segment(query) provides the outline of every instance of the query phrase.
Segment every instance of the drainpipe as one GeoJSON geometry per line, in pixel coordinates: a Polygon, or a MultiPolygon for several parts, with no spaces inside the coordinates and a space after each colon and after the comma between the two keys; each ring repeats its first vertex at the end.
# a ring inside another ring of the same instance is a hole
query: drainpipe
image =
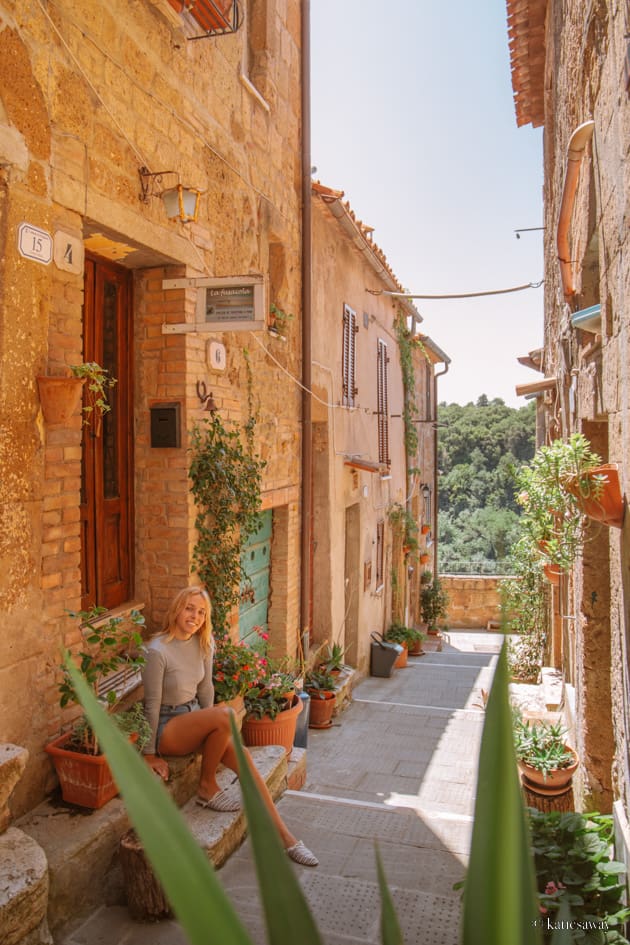
{"type": "Polygon", "coordinates": [[[435,526],[434,547],[435,576],[439,576],[438,573],[438,461],[438,429],[437,424],[438,416],[437,412],[438,402],[438,386],[437,381],[440,376],[444,376],[449,371],[450,361],[444,363],[444,369],[435,373],[433,378],[434,388],[435,421],[434,428],[434,485],[433,489],[434,509],[435,526]]]}
{"type": "Polygon", "coordinates": [[[569,141],[567,157],[567,164],[557,231],[557,248],[564,298],[566,302],[570,302],[576,293],[573,277],[573,269],[570,253],[568,235],[578,182],[581,163],[587,145],[592,137],[594,129],[594,121],[590,120],[580,125],[573,133],[569,141]]]}
{"type": "Polygon", "coordinates": [[[310,643],[310,631],[312,576],[312,404],[310,393],[312,382],[312,354],[311,333],[312,329],[311,296],[312,273],[311,268],[312,238],[310,75],[310,0],[301,0],[301,59],[302,167],[302,409],[302,477],[301,526],[301,584],[300,617],[302,652],[306,657],[310,643]]]}

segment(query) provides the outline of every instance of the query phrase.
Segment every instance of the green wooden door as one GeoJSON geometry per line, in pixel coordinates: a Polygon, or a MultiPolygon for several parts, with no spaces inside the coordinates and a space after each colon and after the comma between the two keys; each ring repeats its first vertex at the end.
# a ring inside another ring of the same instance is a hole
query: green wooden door
{"type": "Polygon", "coordinates": [[[252,645],[256,644],[258,637],[254,627],[259,627],[266,633],[268,626],[268,615],[272,521],[272,509],[263,513],[261,526],[249,539],[243,549],[241,560],[246,577],[241,587],[241,600],[239,608],[239,637],[252,645]]]}

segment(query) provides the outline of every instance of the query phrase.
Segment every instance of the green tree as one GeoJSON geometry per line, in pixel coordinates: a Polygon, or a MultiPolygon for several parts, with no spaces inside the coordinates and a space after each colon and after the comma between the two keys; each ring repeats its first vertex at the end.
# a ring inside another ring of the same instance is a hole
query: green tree
{"type": "Polygon", "coordinates": [[[499,398],[489,399],[484,393],[476,402],[465,405],[440,403],[438,412],[439,428],[438,462],[440,474],[439,491],[439,553],[440,567],[457,567],[456,562],[477,562],[481,570],[491,574],[493,563],[508,557],[510,547],[519,535],[517,526],[522,510],[516,500],[516,488],[512,469],[534,457],[535,409],[533,402],[521,408],[510,408],[499,398]]]}

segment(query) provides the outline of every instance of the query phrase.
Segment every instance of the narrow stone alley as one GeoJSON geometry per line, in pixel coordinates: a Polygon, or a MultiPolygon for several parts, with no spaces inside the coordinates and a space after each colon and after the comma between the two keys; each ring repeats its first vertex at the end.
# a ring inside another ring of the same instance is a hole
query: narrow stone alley
{"type": "MultiPolygon", "coordinates": [[[[279,803],[283,818],[321,860],[318,869],[296,868],[325,945],[380,944],[380,898],[377,885],[374,846],[378,844],[406,945],[457,945],[459,938],[460,896],[452,887],[464,874],[471,834],[478,752],[483,723],[482,690],[489,690],[501,636],[483,631],[450,631],[445,636],[443,648],[409,660],[408,667],[396,671],[391,678],[366,678],[355,688],[352,703],[329,731],[309,730],[306,783],[301,791],[286,791],[279,803]]],[[[131,921],[124,907],[104,907],[94,912],[62,945],[185,945],[186,939],[176,922],[145,925],[131,921]]],[[[265,945],[266,935],[249,842],[245,841],[218,873],[255,945],[265,945]]]]}

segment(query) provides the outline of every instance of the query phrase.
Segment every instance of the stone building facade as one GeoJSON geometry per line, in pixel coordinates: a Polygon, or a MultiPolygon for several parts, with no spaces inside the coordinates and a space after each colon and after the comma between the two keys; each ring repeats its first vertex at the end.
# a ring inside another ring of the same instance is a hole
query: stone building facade
{"type": "MultiPolygon", "coordinates": [[[[630,55],[627,5],[583,0],[507,0],[517,124],[544,125],[545,314],[544,345],[537,366],[544,378],[536,383],[547,441],[582,431],[605,462],[618,463],[622,492],[628,489],[630,462],[630,333],[630,281],[628,216],[630,129],[630,55]]],[[[627,514],[622,528],[590,524],[579,565],[553,594],[558,627],[554,658],[564,670],[575,718],[576,745],[583,764],[582,802],[586,809],[615,810],[619,827],[626,826],[630,800],[630,653],[628,564],[630,551],[627,514]]]]}
{"type": "Polygon", "coordinates": [[[56,692],[61,648],[79,645],[79,627],[66,614],[89,601],[123,613],[133,605],[141,607],[150,630],[159,626],[172,593],[190,582],[195,510],[188,488],[189,430],[204,417],[210,392],[224,422],[244,423],[252,401],[257,417],[257,447],[265,461],[262,504],[272,518],[271,573],[267,620],[276,652],[294,652],[300,627],[301,267],[301,21],[299,0],[251,0],[238,4],[244,21],[237,31],[206,38],[200,20],[174,0],[87,0],[83,3],[0,0],[0,520],[0,605],[4,628],[0,644],[0,740],[27,747],[30,761],[11,801],[14,816],[34,805],[54,783],[43,747],[64,721],[56,692]],[[36,377],[61,374],[87,359],[106,365],[118,379],[100,437],[82,423],[79,409],[66,423],[51,423],[42,416],[36,377]],[[164,282],[204,278],[260,278],[264,299],[255,330],[185,331],[195,320],[201,288],[186,282],[175,289],[164,282]],[[189,222],[168,218],[160,192],[180,185],[201,191],[198,218],[189,222]],[[284,342],[267,331],[269,304],[295,314],[284,342]]]}
{"type": "Polygon", "coordinates": [[[315,643],[338,642],[346,649],[346,661],[364,672],[369,671],[371,632],[384,633],[393,621],[409,625],[418,621],[420,567],[420,554],[427,553],[432,562],[430,535],[421,536],[422,525],[434,526],[436,368],[449,359],[432,340],[418,331],[421,317],[410,300],[396,296],[403,291],[380,249],[373,240],[371,229],[359,221],[340,191],[313,183],[313,394],[313,634],[315,643]],[[417,531],[417,548],[405,549],[405,530],[395,525],[395,512],[404,509],[417,531]],[[410,344],[401,343],[398,325],[413,329],[410,344]],[[405,409],[415,436],[406,435],[405,409]]]}

